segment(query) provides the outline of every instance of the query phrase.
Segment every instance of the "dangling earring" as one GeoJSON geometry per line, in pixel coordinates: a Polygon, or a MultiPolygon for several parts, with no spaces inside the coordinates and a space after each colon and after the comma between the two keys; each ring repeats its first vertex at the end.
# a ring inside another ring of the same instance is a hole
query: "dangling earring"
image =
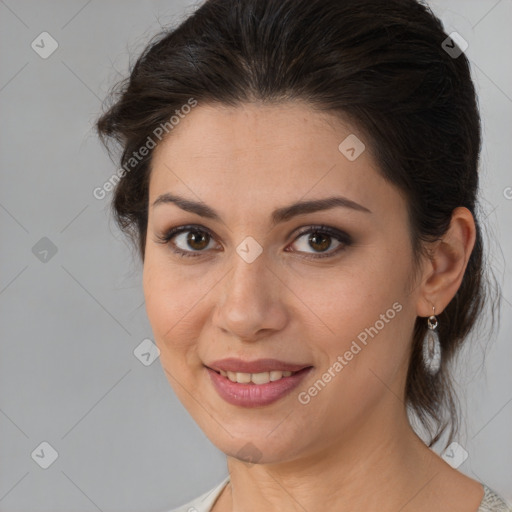
{"type": "Polygon", "coordinates": [[[441,347],[438,333],[437,331],[438,321],[435,315],[435,309],[433,306],[433,314],[427,319],[428,330],[423,341],[423,361],[426,369],[431,375],[435,375],[439,371],[441,364],[441,347]]]}

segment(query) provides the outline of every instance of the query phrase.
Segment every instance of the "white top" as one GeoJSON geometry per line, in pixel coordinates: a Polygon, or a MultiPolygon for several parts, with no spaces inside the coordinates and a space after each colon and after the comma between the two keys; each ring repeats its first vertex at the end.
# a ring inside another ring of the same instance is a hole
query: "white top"
{"type": "MultiPolygon", "coordinates": [[[[222,491],[229,481],[229,475],[222,482],[212,489],[203,494],[197,498],[169,512],[211,512],[213,506],[216,500],[220,495],[222,491]]],[[[506,504],[504,500],[496,493],[484,484],[482,484],[484,488],[484,497],[477,512],[512,512],[512,507],[506,504]]]]}
{"type": "Polygon", "coordinates": [[[212,489],[203,494],[197,498],[181,506],[168,512],[210,512],[216,499],[219,497],[222,491],[229,481],[229,476],[227,476],[222,482],[212,489]]]}

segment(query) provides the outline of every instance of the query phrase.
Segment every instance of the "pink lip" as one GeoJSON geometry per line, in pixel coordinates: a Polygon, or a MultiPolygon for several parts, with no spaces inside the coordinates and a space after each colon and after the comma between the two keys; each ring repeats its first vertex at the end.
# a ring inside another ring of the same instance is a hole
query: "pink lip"
{"type": "MultiPolygon", "coordinates": [[[[276,381],[271,381],[265,384],[243,383],[232,382],[228,378],[221,375],[211,368],[206,367],[214,387],[220,396],[227,402],[233,405],[244,407],[255,407],[268,405],[280,399],[288,394],[299,385],[312,368],[311,366],[298,370],[287,370],[297,372],[288,377],[284,377],[276,381]]],[[[248,373],[260,373],[258,372],[245,372],[248,373]]]]}
{"type": "Polygon", "coordinates": [[[294,364],[274,359],[259,359],[252,361],[245,361],[234,358],[227,358],[212,362],[206,365],[207,367],[217,371],[221,370],[226,371],[245,373],[256,373],[269,372],[275,370],[277,370],[297,372],[312,365],[302,364],[294,364]]]}

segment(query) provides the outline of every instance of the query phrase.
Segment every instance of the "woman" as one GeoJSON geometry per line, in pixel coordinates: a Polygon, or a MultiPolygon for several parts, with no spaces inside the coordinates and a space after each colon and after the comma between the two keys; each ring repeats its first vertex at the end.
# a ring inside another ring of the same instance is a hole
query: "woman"
{"type": "Polygon", "coordinates": [[[428,8],[413,0],[208,0],[176,29],[162,34],[148,46],[119,90],[116,101],[97,123],[101,137],[122,143],[121,176],[112,205],[118,222],[137,244],[143,264],[143,284],[147,311],[168,380],[182,403],[212,442],[227,455],[229,475],[219,486],[178,510],[231,511],[292,510],[469,512],[510,510],[492,489],[456,470],[428,448],[443,437],[456,452],[457,414],[450,378],[450,362],[473,327],[487,300],[481,229],[476,212],[481,123],[467,59],[428,8]],[[430,437],[427,445],[411,426],[414,417],[430,437]]]}

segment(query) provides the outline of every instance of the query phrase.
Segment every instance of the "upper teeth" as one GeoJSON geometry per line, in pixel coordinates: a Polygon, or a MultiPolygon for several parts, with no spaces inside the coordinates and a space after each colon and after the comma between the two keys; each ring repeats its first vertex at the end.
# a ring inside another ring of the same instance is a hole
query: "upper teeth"
{"type": "Polygon", "coordinates": [[[244,383],[264,384],[269,382],[278,380],[282,378],[291,376],[295,372],[287,371],[274,371],[258,373],[247,373],[235,372],[220,370],[220,374],[233,382],[244,383]]]}

